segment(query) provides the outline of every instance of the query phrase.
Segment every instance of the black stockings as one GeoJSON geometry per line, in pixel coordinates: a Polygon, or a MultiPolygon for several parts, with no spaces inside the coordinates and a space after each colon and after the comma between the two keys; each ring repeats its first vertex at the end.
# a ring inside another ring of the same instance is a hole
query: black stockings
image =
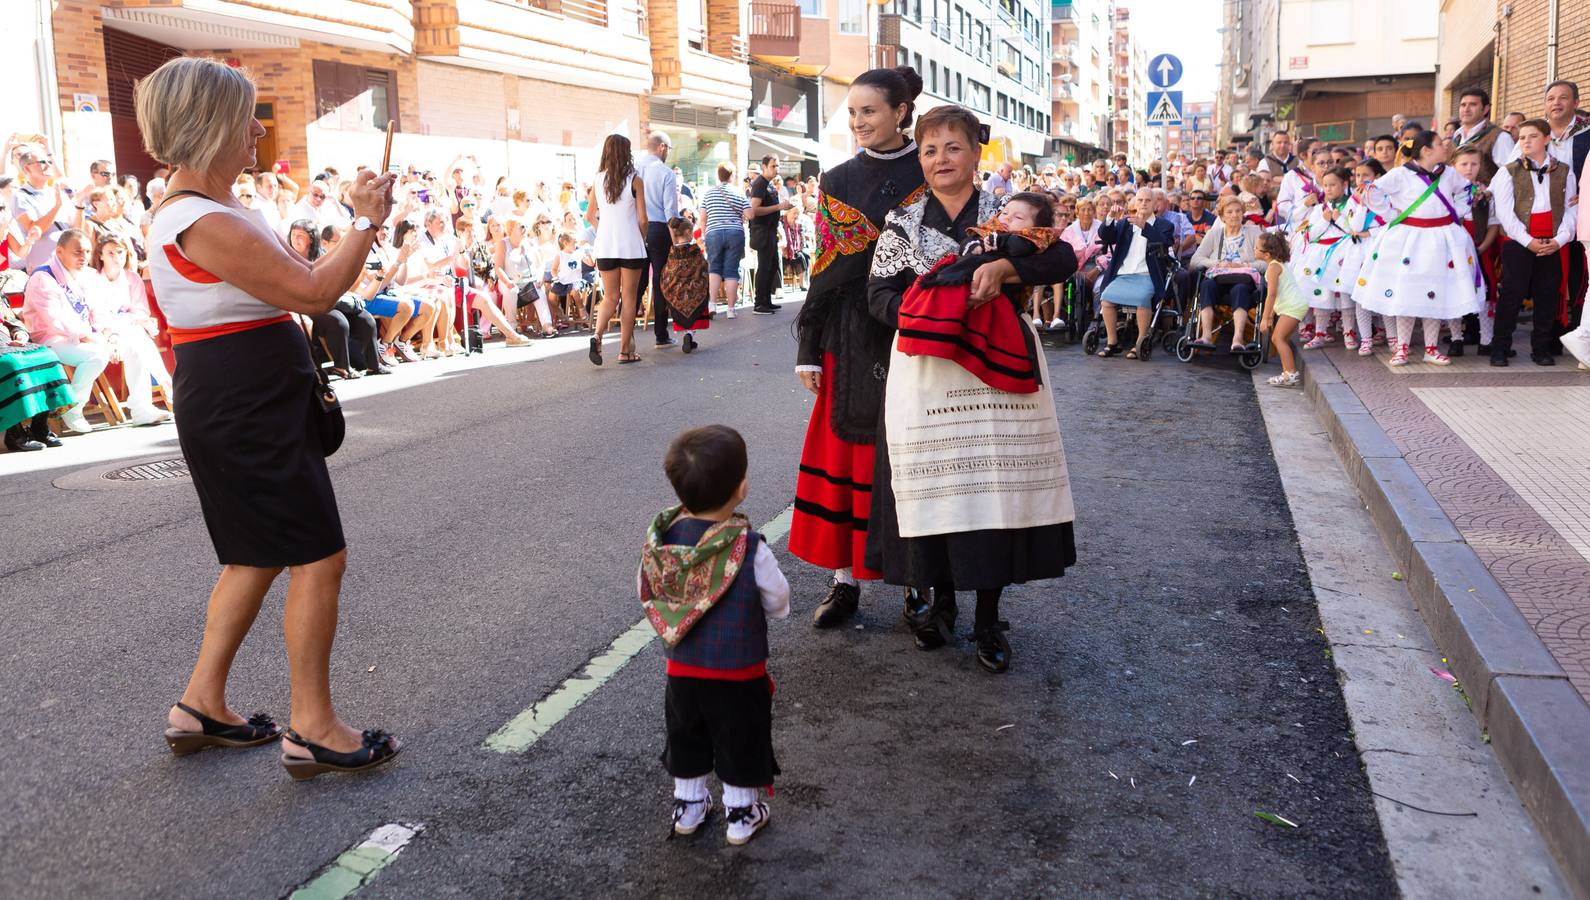
{"type": "MultiPolygon", "coordinates": [[[[996,625],[1000,620],[999,605],[1003,589],[980,589],[976,591],[975,627],[979,627],[996,625]]],[[[934,587],[934,606],[956,609],[953,582],[944,581],[934,587]]]]}

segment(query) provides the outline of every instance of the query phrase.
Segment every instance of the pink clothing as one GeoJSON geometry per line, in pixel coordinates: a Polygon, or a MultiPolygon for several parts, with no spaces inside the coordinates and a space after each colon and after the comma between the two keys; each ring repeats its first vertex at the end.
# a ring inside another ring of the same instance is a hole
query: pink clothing
{"type": "Polygon", "coordinates": [[[152,315],[143,280],[124,271],[112,282],[98,271],[84,271],[82,279],[95,322],[102,324],[118,322],[142,329],[152,338],[158,333],[158,323],[152,315]]]}
{"type": "Polygon", "coordinates": [[[53,276],[52,267],[60,264],[52,260],[49,266],[42,266],[33,273],[26,285],[22,310],[23,321],[34,341],[41,344],[50,344],[59,342],[74,343],[95,334],[89,305],[80,285],[69,286],[53,276]]]}
{"type": "Polygon", "coordinates": [[[1072,247],[1076,256],[1079,269],[1084,266],[1101,251],[1102,246],[1098,241],[1098,233],[1102,220],[1095,218],[1090,229],[1086,232],[1082,231],[1078,222],[1074,221],[1062,232],[1061,239],[1072,247]]]}

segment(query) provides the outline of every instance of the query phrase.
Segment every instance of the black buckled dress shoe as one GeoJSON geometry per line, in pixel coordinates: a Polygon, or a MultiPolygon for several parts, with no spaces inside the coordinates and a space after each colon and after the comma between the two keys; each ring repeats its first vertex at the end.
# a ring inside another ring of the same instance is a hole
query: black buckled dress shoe
{"type": "Polygon", "coordinates": [[[1009,628],[1008,622],[1000,621],[989,625],[979,626],[974,629],[974,638],[977,660],[980,666],[990,673],[1002,673],[1008,670],[1011,648],[1004,634],[1009,628]]]}
{"type": "Polygon", "coordinates": [[[953,594],[942,598],[936,589],[933,593],[933,603],[927,614],[912,630],[914,640],[918,649],[926,651],[941,648],[950,642],[954,636],[954,626],[958,613],[953,594]]]}
{"type": "Polygon", "coordinates": [[[1465,343],[1460,340],[1454,340],[1449,343],[1447,355],[1451,358],[1455,358],[1462,357],[1465,352],[1465,343]]]}
{"type": "Polygon", "coordinates": [[[4,444],[7,450],[14,452],[25,452],[40,451],[46,448],[44,443],[35,439],[25,431],[18,427],[14,427],[6,430],[4,437],[4,444]]]}
{"type": "Polygon", "coordinates": [[[859,585],[835,582],[826,598],[819,604],[814,613],[813,623],[816,628],[822,629],[831,628],[843,623],[856,613],[859,605],[859,585]]]}
{"type": "Polygon", "coordinates": [[[908,627],[914,630],[922,626],[926,621],[932,610],[932,590],[923,590],[907,587],[904,591],[904,601],[903,618],[908,627]]]}
{"type": "Polygon", "coordinates": [[[1490,365],[1494,367],[1507,367],[1509,363],[1507,354],[1499,352],[1493,352],[1490,357],[1490,365]]]}
{"type": "Polygon", "coordinates": [[[1556,361],[1553,355],[1549,353],[1531,353],[1531,360],[1538,366],[1552,366],[1556,365],[1556,361]]]}

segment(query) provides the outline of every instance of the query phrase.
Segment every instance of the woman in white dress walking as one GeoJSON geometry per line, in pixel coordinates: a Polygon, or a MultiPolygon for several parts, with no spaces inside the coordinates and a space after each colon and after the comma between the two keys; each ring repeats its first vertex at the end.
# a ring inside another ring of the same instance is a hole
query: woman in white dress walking
{"type": "Polygon", "coordinates": [[[633,334],[640,283],[648,265],[644,236],[647,224],[645,204],[636,202],[643,194],[643,182],[635,168],[629,138],[613,133],[604,142],[597,179],[591,190],[585,218],[596,230],[594,254],[603,287],[603,296],[598,311],[595,334],[591,338],[588,358],[595,365],[602,366],[601,344],[616,304],[622,301],[619,363],[636,363],[641,359],[634,351],[633,334]]]}

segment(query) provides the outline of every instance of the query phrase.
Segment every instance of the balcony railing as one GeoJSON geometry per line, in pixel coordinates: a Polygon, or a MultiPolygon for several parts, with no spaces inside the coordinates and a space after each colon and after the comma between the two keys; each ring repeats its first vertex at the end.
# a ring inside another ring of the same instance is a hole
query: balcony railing
{"type": "Polygon", "coordinates": [[[750,55],[758,57],[770,57],[788,58],[800,56],[801,26],[800,4],[794,0],[753,0],[749,5],[749,18],[746,30],[750,55]]]}
{"type": "Polygon", "coordinates": [[[572,19],[603,27],[608,25],[608,6],[606,0],[521,0],[528,6],[572,19]]]}
{"type": "Polygon", "coordinates": [[[887,44],[877,44],[872,47],[872,68],[893,68],[899,65],[900,49],[897,45],[887,44]]]}

